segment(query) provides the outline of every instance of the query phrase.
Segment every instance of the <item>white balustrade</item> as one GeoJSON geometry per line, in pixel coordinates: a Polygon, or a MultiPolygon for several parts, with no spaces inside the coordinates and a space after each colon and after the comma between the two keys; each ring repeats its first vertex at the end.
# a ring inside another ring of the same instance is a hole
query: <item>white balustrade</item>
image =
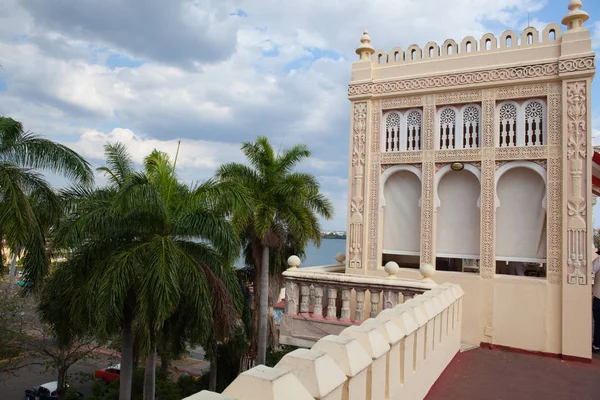
{"type": "MultiPolygon", "coordinates": [[[[300,349],[287,354],[273,369],[261,365],[239,375],[225,390],[222,395],[203,391],[184,400],[232,399],[265,400],[299,400],[308,399],[335,400],[388,400],[415,399],[424,398],[437,379],[460,349],[462,300],[464,293],[458,285],[443,284],[394,307],[381,311],[376,317],[363,322],[361,326],[348,326],[339,335],[328,335],[317,341],[310,350],[300,349]]],[[[314,290],[318,294],[318,284],[314,290]]]]}

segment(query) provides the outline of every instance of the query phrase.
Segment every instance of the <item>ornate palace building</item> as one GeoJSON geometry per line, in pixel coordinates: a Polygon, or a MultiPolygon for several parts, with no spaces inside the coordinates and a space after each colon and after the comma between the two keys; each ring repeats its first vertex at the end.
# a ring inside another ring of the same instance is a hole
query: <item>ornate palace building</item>
{"type": "Polygon", "coordinates": [[[201,392],[195,399],[422,399],[462,346],[485,343],[589,361],[591,357],[591,266],[594,255],[592,219],[593,193],[600,194],[600,153],[593,152],[591,136],[591,84],[595,71],[595,56],[581,0],[571,0],[562,27],[553,23],[540,32],[531,26],[519,34],[509,30],[498,37],[488,33],[478,40],[472,37],[418,46],[376,52],[366,31],[362,37],[348,90],[352,114],[349,177],[347,253],[337,255],[335,265],[299,269],[300,259],[292,255],[285,275],[285,312],[280,321],[280,342],[307,348],[288,353],[274,368],[258,366],[240,375],[220,396],[201,392]]]}

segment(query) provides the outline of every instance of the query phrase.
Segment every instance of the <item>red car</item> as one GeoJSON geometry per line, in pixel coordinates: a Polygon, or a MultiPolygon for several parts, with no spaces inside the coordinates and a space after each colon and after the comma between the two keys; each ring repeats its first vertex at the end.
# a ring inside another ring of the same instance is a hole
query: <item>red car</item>
{"type": "Polygon", "coordinates": [[[120,375],[120,364],[115,364],[103,369],[97,370],[95,372],[95,376],[97,379],[101,379],[107,383],[112,382],[118,379],[120,375]]]}

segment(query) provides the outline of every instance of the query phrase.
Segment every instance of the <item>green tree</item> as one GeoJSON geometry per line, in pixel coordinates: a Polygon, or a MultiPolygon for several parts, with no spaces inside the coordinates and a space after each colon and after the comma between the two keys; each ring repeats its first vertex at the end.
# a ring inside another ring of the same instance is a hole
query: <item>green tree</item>
{"type": "MultiPolygon", "coordinates": [[[[77,186],[64,192],[69,214],[56,231],[55,242],[61,249],[69,249],[68,261],[53,276],[66,282],[64,296],[72,300],[69,306],[71,317],[77,318],[83,314],[92,315],[90,323],[96,327],[100,336],[121,332],[121,370],[119,399],[131,399],[133,364],[133,332],[134,322],[142,352],[154,359],[157,344],[173,318],[185,318],[185,323],[179,322],[178,330],[202,336],[211,334],[216,312],[221,317],[219,329],[232,329],[235,320],[234,301],[240,298],[233,263],[239,254],[239,241],[223,210],[243,205],[245,197],[234,185],[217,183],[210,179],[202,184],[186,185],[179,182],[175,173],[175,165],[166,154],[155,150],[145,159],[143,171],[137,171],[124,146],[118,144],[105,146],[107,166],[99,169],[109,177],[109,184],[102,188],[89,189],[77,186]]],[[[150,372],[146,398],[154,398],[154,372],[150,372]]]]}
{"type": "MultiPolygon", "coordinates": [[[[49,256],[46,250],[46,238],[50,223],[56,221],[61,211],[59,199],[40,171],[46,171],[59,174],[73,181],[84,184],[92,182],[93,174],[88,163],[79,155],[65,146],[24,130],[21,123],[11,118],[0,116],[0,237],[10,249],[13,256],[11,261],[10,282],[13,283],[16,264],[16,254],[22,253],[25,281],[40,282],[47,275],[49,266],[49,256]]],[[[0,253],[5,249],[0,245],[0,253]]]]}
{"type": "Polygon", "coordinates": [[[234,215],[233,222],[243,237],[247,251],[251,251],[255,270],[255,293],[259,299],[257,336],[256,363],[265,364],[268,333],[268,307],[270,254],[272,249],[280,249],[288,245],[288,237],[293,237],[302,249],[309,240],[320,245],[321,233],[318,217],[332,218],[333,208],[329,200],[320,193],[319,183],[313,175],[294,171],[296,165],[311,155],[306,145],[298,145],[276,153],[266,137],[259,136],[256,141],[243,143],[242,150],[251,166],[235,163],[221,165],[216,176],[223,182],[234,182],[244,186],[254,200],[250,208],[239,210],[234,215]]]}

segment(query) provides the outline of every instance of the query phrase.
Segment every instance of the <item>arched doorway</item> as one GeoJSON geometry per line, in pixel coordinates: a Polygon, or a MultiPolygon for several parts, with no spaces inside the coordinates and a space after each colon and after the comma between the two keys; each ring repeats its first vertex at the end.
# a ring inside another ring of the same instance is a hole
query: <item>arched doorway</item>
{"type": "Polygon", "coordinates": [[[413,167],[398,166],[388,170],[384,176],[382,199],[383,208],[383,263],[394,261],[404,267],[418,267],[420,255],[421,215],[420,201],[421,195],[421,186],[420,171],[413,167]]]}

